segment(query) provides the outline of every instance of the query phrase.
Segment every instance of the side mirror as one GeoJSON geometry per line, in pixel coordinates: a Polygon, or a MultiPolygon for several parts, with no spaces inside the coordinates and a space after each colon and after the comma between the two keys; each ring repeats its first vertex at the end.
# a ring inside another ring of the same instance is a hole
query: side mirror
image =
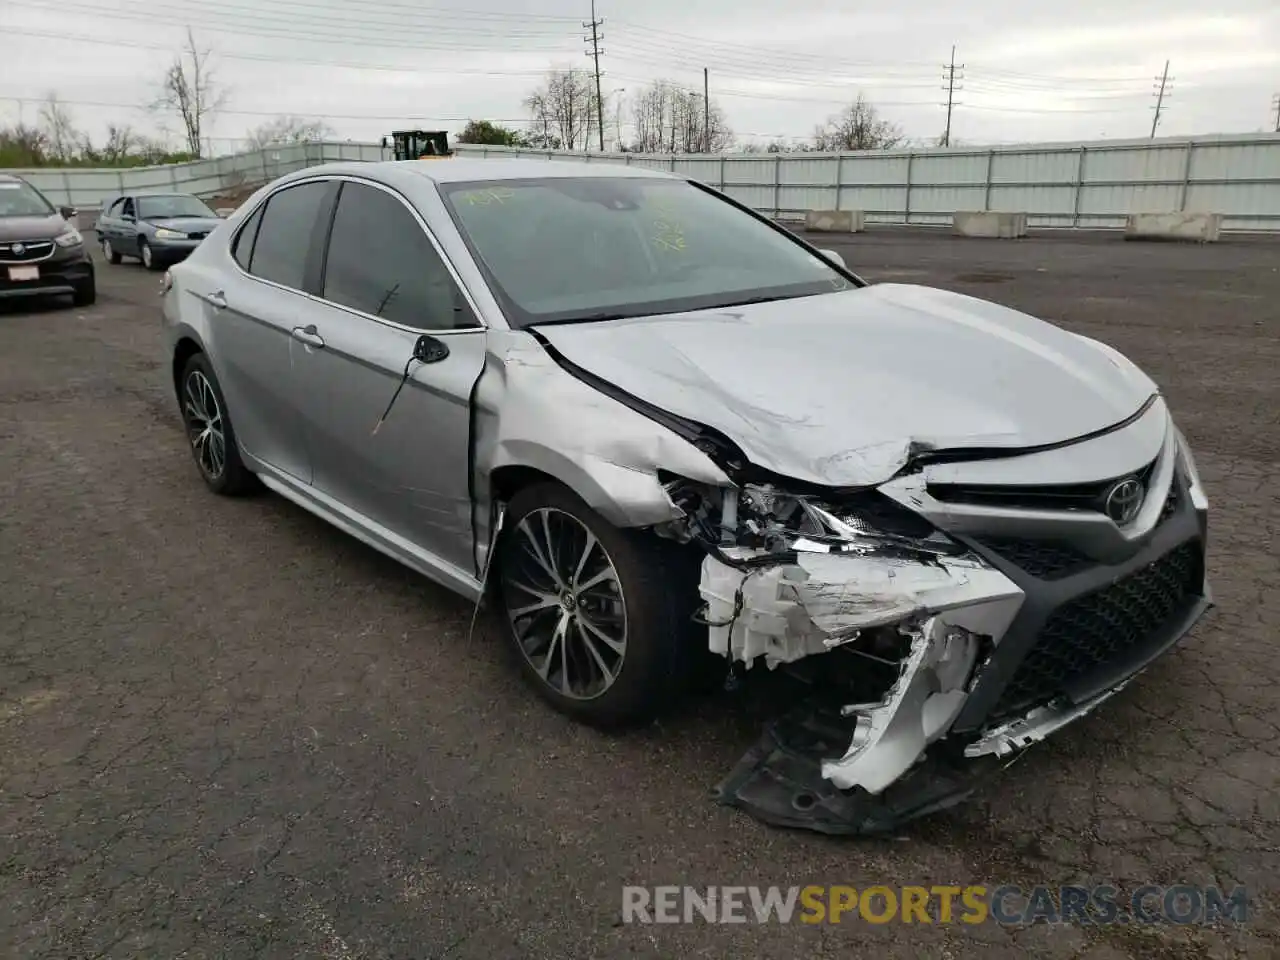
{"type": "Polygon", "coordinates": [[[821,249],[819,252],[834,264],[842,268],[848,268],[841,254],[835,250],[827,249],[821,249]]]}
{"type": "Polygon", "coordinates": [[[414,347],[413,358],[419,362],[425,364],[436,363],[448,357],[450,352],[448,346],[442,341],[434,337],[423,335],[418,337],[414,347]]]}
{"type": "Polygon", "coordinates": [[[59,207],[59,214],[65,219],[70,220],[78,216],[78,208],[71,206],[66,205],[59,207]]]}

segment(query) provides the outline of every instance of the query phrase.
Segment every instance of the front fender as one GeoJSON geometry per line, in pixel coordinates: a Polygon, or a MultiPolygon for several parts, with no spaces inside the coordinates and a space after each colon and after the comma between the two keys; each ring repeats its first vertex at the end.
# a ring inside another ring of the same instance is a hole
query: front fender
{"type": "Polygon", "coordinates": [[[493,472],[505,467],[528,467],[560,480],[609,521],[619,527],[642,527],[673,519],[682,513],[671,501],[658,478],[659,469],[714,485],[729,485],[729,478],[706,454],[664,426],[586,384],[564,371],[527,332],[490,330],[485,366],[474,390],[472,438],[473,525],[475,533],[478,571],[486,568],[493,513],[493,472]]]}

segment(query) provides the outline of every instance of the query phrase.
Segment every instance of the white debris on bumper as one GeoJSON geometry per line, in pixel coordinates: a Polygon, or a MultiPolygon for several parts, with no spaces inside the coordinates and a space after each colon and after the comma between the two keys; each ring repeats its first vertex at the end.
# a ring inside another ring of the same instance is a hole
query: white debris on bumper
{"type": "Polygon", "coordinates": [[[863,630],[893,625],[912,640],[909,654],[899,663],[899,677],[878,703],[849,705],[843,712],[858,719],[852,742],[844,756],[823,762],[822,775],[841,788],[859,787],[877,795],[911,768],[929,744],[946,735],[967,698],[979,651],[980,636],[998,642],[1020,607],[1024,594],[1013,582],[975,557],[934,557],[916,560],[865,553],[800,553],[794,562],[742,569],[709,555],[703,562],[700,592],[705,601],[711,650],[749,665],[762,656],[770,669],[854,641],[863,630]]]}

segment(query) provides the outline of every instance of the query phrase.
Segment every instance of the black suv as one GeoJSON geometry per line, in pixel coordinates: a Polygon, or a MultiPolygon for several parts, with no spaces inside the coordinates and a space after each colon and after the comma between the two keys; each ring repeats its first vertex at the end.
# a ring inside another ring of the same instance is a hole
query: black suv
{"type": "Polygon", "coordinates": [[[55,208],[40,191],[20,177],[0,173],[0,300],[20,297],[70,295],[76,306],[87,306],[96,300],[94,266],[80,233],[71,221],[78,212],[70,207],[55,208]]]}

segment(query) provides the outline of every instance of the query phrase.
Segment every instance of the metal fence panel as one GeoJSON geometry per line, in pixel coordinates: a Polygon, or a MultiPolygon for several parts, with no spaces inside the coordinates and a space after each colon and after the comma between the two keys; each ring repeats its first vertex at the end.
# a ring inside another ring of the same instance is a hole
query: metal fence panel
{"type": "MultiPolygon", "coordinates": [[[[958,209],[1026,212],[1032,226],[1120,227],[1129,213],[1189,211],[1222,213],[1225,229],[1280,231],[1280,134],[1046,144],[1007,147],[896,150],[887,152],[706,155],[604,154],[458,144],[460,157],[514,157],[622,164],[671,172],[722,187],[733,198],[771,215],[796,216],[809,209],[863,210],[870,222],[945,223],[958,209]]],[[[391,158],[379,143],[333,142],[269,146],[262,150],[187,164],[104,170],[82,168],[19,170],[54,201],[92,210],[106,196],[133,189],[174,190],[208,196],[231,187],[260,184],[321,162],[365,162],[391,158]]]]}

